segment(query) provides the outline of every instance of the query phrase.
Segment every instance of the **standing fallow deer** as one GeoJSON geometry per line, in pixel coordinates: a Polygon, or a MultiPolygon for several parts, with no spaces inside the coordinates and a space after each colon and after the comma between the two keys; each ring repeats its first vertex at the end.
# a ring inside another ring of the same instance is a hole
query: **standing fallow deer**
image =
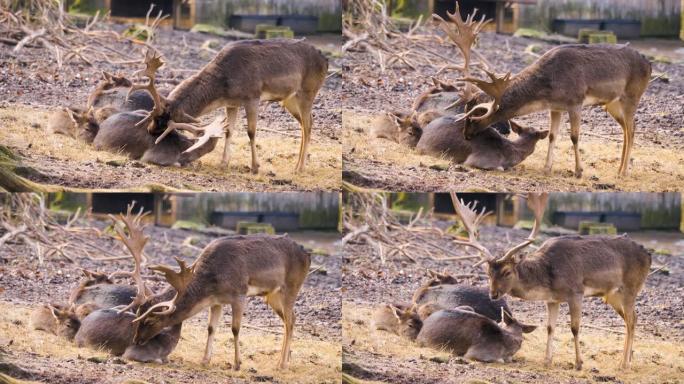
{"type": "Polygon", "coordinates": [[[491,81],[468,77],[461,79],[472,83],[494,98],[492,102],[480,104],[464,115],[468,122],[465,132],[466,138],[470,139],[493,123],[536,112],[550,110],[550,128],[549,145],[545,167],[547,173],[551,172],[555,142],[558,136],[562,112],[568,112],[575,157],[575,177],[581,177],[583,169],[579,151],[579,139],[582,107],[586,105],[601,105],[623,128],[623,150],[618,174],[621,178],[627,175],[634,138],[635,127],[634,118],[640,99],[648,85],[651,73],[651,63],[637,51],[625,45],[592,45],[570,44],[551,49],[529,66],[513,77],[508,73],[502,77],[485,70],[491,81]]]}
{"type": "Polygon", "coordinates": [[[600,296],[625,320],[626,334],[621,368],[626,369],[630,367],[636,322],[635,301],[647,278],[651,262],[651,256],[646,249],[626,236],[563,236],[549,239],[528,256],[519,255],[520,251],[534,242],[540,229],[548,194],[528,194],[527,203],[534,214],[535,221],[531,232],[527,239],[510,249],[500,258],[494,257],[491,252],[478,241],[478,227],[486,213],[484,208],[478,214],[475,204],[466,205],[452,193],[451,197],[457,213],[469,234],[469,240],[457,240],[457,244],[472,247],[478,250],[481,256],[478,265],[486,262],[490,285],[490,298],[497,299],[507,294],[526,300],[545,301],[547,305],[548,331],[545,360],[547,366],[552,365],[552,341],[561,302],[568,302],[575,347],[575,369],[580,370],[583,364],[580,354],[579,331],[583,296],[600,296]]]}
{"type": "Polygon", "coordinates": [[[176,297],[172,300],[154,305],[135,319],[139,324],[134,341],[142,346],[167,327],[175,325],[193,316],[205,308],[210,307],[207,345],[202,362],[208,364],[211,358],[216,327],[221,317],[222,306],[228,304],[232,307],[232,331],[234,338],[234,370],[240,369],[239,332],[247,296],[263,296],[266,302],[284,322],[285,332],[278,367],[284,370],[288,365],[295,318],[294,305],[299,291],[308,273],[311,255],[301,246],[287,236],[251,235],[225,237],[217,239],[208,244],[190,268],[180,261],[180,273],[166,266],[149,267],[164,274],[166,279],[177,291],[176,297]]]}
{"type": "Polygon", "coordinates": [[[282,39],[267,40],[248,40],[232,42],[225,46],[209,64],[174,88],[167,98],[162,97],[155,91],[153,78],[145,85],[134,85],[130,90],[147,89],[155,99],[155,108],[137,125],[146,127],[150,133],[165,131],[156,141],[160,142],[173,127],[167,125],[170,120],[180,123],[196,123],[196,117],[224,107],[227,119],[225,129],[226,142],[222,159],[223,165],[229,162],[229,144],[239,107],[245,107],[251,150],[251,173],[258,173],[259,164],[257,159],[255,138],[259,104],[260,100],[277,101],[301,124],[302,138],[295,172],[302,172],[306,160],[312,125],[312,108],[314,99],[326,78],[328,62],[321,52],[300,40],[282,39]]]}

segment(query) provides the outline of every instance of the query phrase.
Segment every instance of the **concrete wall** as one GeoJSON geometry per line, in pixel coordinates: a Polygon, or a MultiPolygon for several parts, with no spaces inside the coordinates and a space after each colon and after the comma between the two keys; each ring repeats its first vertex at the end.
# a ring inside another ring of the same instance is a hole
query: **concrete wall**
{"type": "Polygon", "coordinates": [[[538,0],[537,5],[520,5],[520,26],[550,31],[553,19],[558,18],[581,19],[634,19],[642,21],[641,32],[642,36],[678,36],[680,32],[682,0],[538,0]]]}
{"type": "Polygon", "coordinates": [[[176,195],[177,209],[177,220],[189,220],[208,223],[213,210],[240,211],[258,211],[296,213],[300,214],[300,225],[302,229],[327,229],[334,230],[338,227],[339,207],[339,192],[310,192],[294,193],[285,192],[281,193],[201,193],[193,195],[176,195]]]}
{"type": "Polygon", "coordinates": [[[230,16],[234,14],[269,15],[300,15],[317,16],[319,20],[318,30],[324,32],[336,32],[341,30],[341,19],[342,9],[340,0],[195,0],[197,23],[208,23],[227,27],[230,16]]]}
{"type": "Polygon", "coordinates": [[[681,205],[681,193],[609,193],[550,193],[546,214],[548,219],[555,211],[617,211],[641,214],[641,225],[643,229],[678,229],[680,226],[682,210],[681,205]]]}

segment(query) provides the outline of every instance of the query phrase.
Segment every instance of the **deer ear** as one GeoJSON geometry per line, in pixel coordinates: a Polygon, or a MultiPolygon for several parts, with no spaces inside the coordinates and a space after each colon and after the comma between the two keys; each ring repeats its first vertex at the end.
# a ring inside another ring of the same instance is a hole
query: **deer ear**
{"type": "Polygon", "coordinates": [[[544,139],[548,136],[550,131],[547,128],[546,130],[538,131],[537,133],[537,137],[539,140],[543,140],[544,139]]]}
{"type": "Polygon", "coordinates": [[[537,326],[532,325],[520,324],[523,333],[530,333],[536,330],[537,326]]]}
{"type": "Polygon", "coordinates": [[[102,73],[104,80],[109,81],[107,82],[111,81],[112,77],[113,76],[109,73],[105,71],[102,71],[102,73]]]}
{"type": "Polygon", "coordinates": [[[394,315],[398,320],[400,320],[402,319],[403,311],[399,308],[395,306],[391,305],[388,305],[388,306],[394,315]]]}
{"type": "Polygon", "coordinates": [[[519,263],[525,259],[527,255],[525,252],[521,252],[513,256],[512,261],[512,262],[516,264],[519,263]]]}

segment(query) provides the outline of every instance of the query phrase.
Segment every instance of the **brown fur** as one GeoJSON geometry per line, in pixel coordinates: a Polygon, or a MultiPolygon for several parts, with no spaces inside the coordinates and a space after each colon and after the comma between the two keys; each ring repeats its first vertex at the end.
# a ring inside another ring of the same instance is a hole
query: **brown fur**
{"type": "Polygon", "coordinates": [[[480,133],[471,140],[465,140],[463,133],[465,122],[458,117],[450,116],[444,116],[433,121],[422,129],[422,134],[416,146],[418,153],[436,156],[446,156],[456,163],[461,163],[472,167],[489,170],[493,169],[504,170],[511,168],[519,163],[532,154],[538,141],[547,137],[548,131],[538,131],[532,128],[523,127],[510,120],[511,128],[520,136],[515,140],[511,140],[503,136],[495,129],[490,127],[480,133]]]}
{"type": "Polygon", "coordinates": [[[546,357],[546,364],[550,366],[552,359],[552,339],[560,303],[567,302],[570,308],[571,326],[575,341],[575,368],[581,370],[582,362],[580,355],[578,334],[581,315],[582,300],[583,296],[600,296],[617,311],[625,321],[627,332],[621,368],[628,368],[631,361],[631,352],[636,322],[635,301],[648,275],[651,262],[651,255],[641,246],[625,236],[565,236],[548,240],[535,252],[526,258],[514,257],[507,259],[489,261],[490,296],[495,299],[507,294],[523,299],[546,301],[549,315],[546,357]]]}
{"type": "Polygon", "coordinates": [[[165,328],[179,323],[207,307],[211,307],[208,331],[208,338],[203,363],[209,363],[212,352],[214,334],[220,318],[222,304],[230,304],[232,308],[232,330],[234,338],[234,369],[238,370],[240,366],[239,347],[239,333],[242,316],[247,295],[261,295],[285,323],[285,334],[280,357],[279,368],[287,368],[295,315],[293,307],[299,291],[308,273],[310,262],[310,254],[287,236],[251,235],[219,238],[207,245],[193,265],[192,275],[185,288],[174,301],[175,310],[168,315],[159,315],[154,312],[142,319],[135,336],[135,343],[144,344],[165,328]]]}
{"type": "Polygon", "coordinates": [[[502,95],[498,109],[489,117],[478,121],[470,120],[465,129],[465,138],[472,138],[495,122],[508,120],[514,117],[549,109],[551,113],[550,145],[545,169],[550,172],[553,159],[553,149],[555,140],[559,133],[560,113],[567,110],[570,118],[571,137],[575,150],[575,175],[581,178],[582,168],[578,146],[582,104],[604,105],[609,113],[622,127],[624,131],[623,153],[619,172],[620,176],[626,175],[629,162],[629,158],[634,139],[634,116],[641,97],[649,83],[651,68],[649,61],[634,49],[624,45],[605,45],[601,44],[585,45],[574,44],[559,46],[548,51],[535,62],[513,77],[502,95]]]}
{"type": "Polygon", "coordinates": [[[523,340],[522,333],[530,333],[537,327],[522,324],[509,317],[509,324],[501,326],[491,319],[471,311],[469,307],[459,307],[451,310],[440,310],[433,313],[423,321],[423,325],[416,341],[420,346],[427,346],[438,349],[445,349],[456,355],[484,362],[510,362],[513,356],[520,348],[523,340]]]}
{"type": "Polygon", "coordinates": [[[66,338],[68,340],[73,340],[80,326],[80,322],[73,311],[67,306],[56,304],[43,304],[38,307],[32,312],[30,320],[30,325],[32,329],[41,330],[66,338]]]}
{"type": "MultiPolygon", "coordinates": [[[[178,122],[187,122],[187,115],[196,117],[222,107],[226,110],[226,144],[222,161],[227,164],[229,155],[228,145],[239,107],[245,107],[252,154],[252,172],[256,173],[259,167],[257,159],[255,138],[259,100],[279,101],[300,123],[302,131],[302,138],[296,172],[303,170],[306,159],[312,123],[311,111],[314,99],[326,78],[328,65],[326,58],[317,50],[310,45],[298,40],[275,39],[271,40],[248,40],[229,43],[219,52],[215,58],[197,73],[184,81],[173,90],[166,101],[163,115],[157,121],[172,120],[178,122]]],[[[156,126],[157,131],[161,131],[166,128],[163,123],[156,126]]]]}
{"type": "Polygon", "coordinates": [[[371,329],[376,330],[384,330],[406,338],[410,340],[415,340],[422,326],[422,322],[417,313],[413,311],[411,305],[395,303],[393,304],[383,304],[377,307],[373,313],[371,321],[371,329]]]}

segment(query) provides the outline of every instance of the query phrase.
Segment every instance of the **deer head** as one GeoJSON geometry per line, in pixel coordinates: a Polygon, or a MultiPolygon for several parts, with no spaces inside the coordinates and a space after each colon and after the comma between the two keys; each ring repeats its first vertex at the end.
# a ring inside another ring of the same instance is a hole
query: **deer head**
{"type": "Polygon", "coordinates": [[[211,124],[201,127],[196,125],[199,121],[184,112],[170,111],[166,99],[159,94],[155,86],[156,72],[164,63],[159,55],[153,50],[149,49],[144,60],[145,68],[136,72],[134,75],[143,75],[148,78],[147,84],[135,84],[131,86],[127,95],[127,100],[131,93],[137,90],[146,90],[152,96],[154,103],[154,108],[142,119],[135,125],[139,127],[145,127],[149,133],[154,134],[162,131],[154,143],[157,144],[173,131],[178,130],[187,131],[196,136],[201,135],[196,144],[187,151],[194,149],[199,145],[206,143],[210,138],[222,135],[223,131],[223,127],[216,124],[211,124]]]}
{"type": "Polygon", "coordinates": [[[515,256],[522,250],[533,243],[539,233],[544,212],[548,197],[548,193],[528,193],[527,198],[527,204],[534,214],[535,219],[533,227],[527,238],[522,242],[507,250],[501,258],[494,257],[489,250],[478,242],[478,227],[484,217],[490,214],[483,209],[479,214],[476,210],[476,202],[467,204],[457,198],[456,193],[451,193],[452,200],[457,214],[461,220],[469,235],[469,240],[453,240],[457,244],[473,247],[478,250],[481,256],[480,260],[473,265],[477,266],[487,262],[490,282],[490,297],[495,300],[510,290],[513,283],[517,277],[515,266],[524,258],[515,256]]]}

